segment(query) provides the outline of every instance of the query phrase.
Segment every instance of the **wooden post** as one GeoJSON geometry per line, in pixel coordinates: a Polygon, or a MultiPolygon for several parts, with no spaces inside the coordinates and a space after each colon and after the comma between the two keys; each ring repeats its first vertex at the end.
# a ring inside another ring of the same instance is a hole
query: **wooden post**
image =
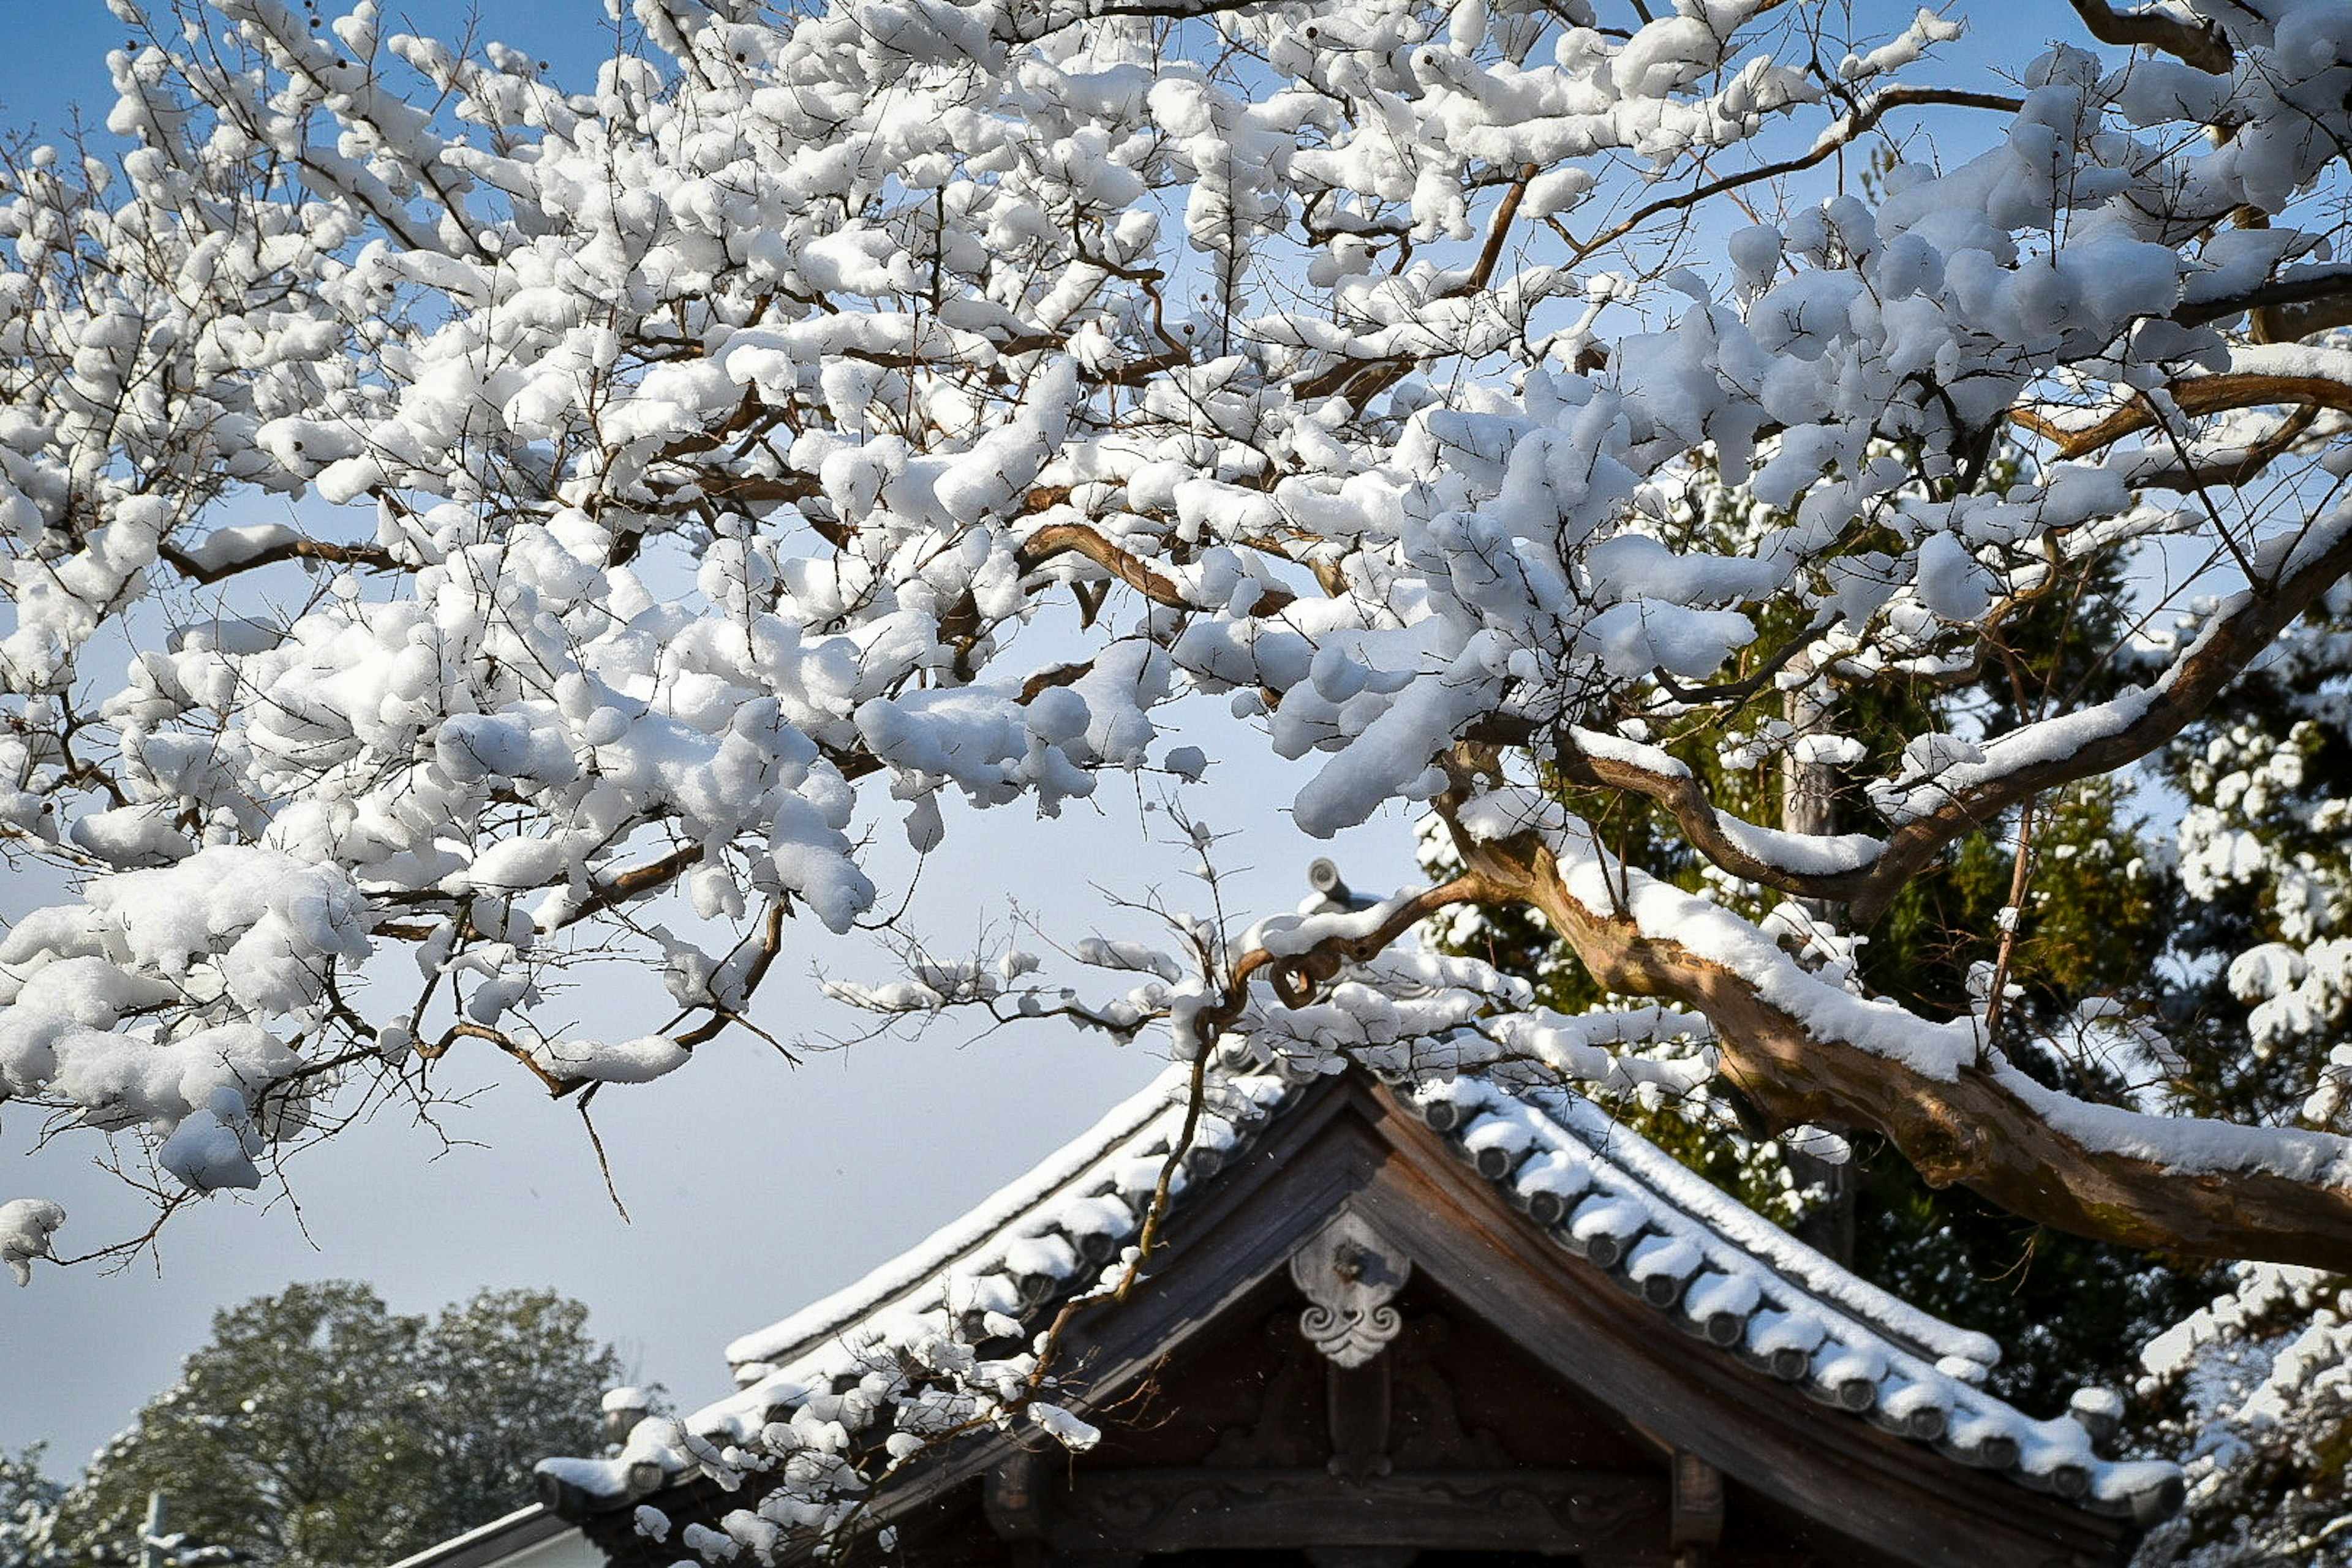
{"type": "Polygon", "coordinates": [[[1717,1468],[1696,1454],[1677,1449],[1672,1461],[1672,1505],[1669,1544],[1675,1554],[1676,1568],[1702,1568],[1721,1542],[1725,1520],[1725,1492],[1722,1474],[1717,1468]]]}
{"type": "MultiPolygon", "coordinates": [[[[1838,830],[1837,770],[1832,763],[1799,756],[1797,749],[1810,736],[1828,731],[1832,710],[1802,684],[1788,692],[1784,710],[1793,733],[1782,770],[1781,826],[1787,833],[1826,836],[1838,830]]],[[[1822,1191],[1822,1205],[1808,1212],[1792,1229],[1797,1237],[1844,1266],[1853,1262],[1857,1193],[1851,1162],[1832,1163],[1800,1151],[1783,1147],[1786,1163],[1799,1185],[1822,1191]]],[[[1828,921],[1834,910],[1826,900],[1801,899],[1798,902],[1816,920],[1828,921]]]]}
{"type": "Polygon", "coordinates": [[[992,1531],[1010,1547],[1009,1556],[1013,1568],[1045,1568],[1047,1559],[1045,1547],[1045,1512],[1039,1457],[1033,1451],[1016,1447],[1004,1460],[987,1471],[982,1483],[982,1512],[992,1531]]]}
{"type": "Polygon", "coordinates": [[[1391,1472],[1391,1461],[1388,1452],[1391,1410],[1391,1365],[1393,1357],[1381,1353],[1365,1364],[1349,1368],[1332,1363],[1327,1365],[1327,1407],[1333,1453],[1328,1466],[1332,1475],[1353,1482],[1391,1472]]]}
{"type": "Polygon", "coordinates": [[[982,1494],[982,1512],[990,1528],[1001,1540],[1015,1543],[1038,1542],[1045,1534],[1044,1498],[1038,1481],[1038,1456],[1025,1448],[1016,1448],[986,1474],[982,1494]]]}

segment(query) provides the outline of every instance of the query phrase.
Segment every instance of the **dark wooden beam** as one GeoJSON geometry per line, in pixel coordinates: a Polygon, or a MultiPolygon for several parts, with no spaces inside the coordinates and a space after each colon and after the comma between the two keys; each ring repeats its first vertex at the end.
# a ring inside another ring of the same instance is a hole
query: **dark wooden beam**
{"type": "Polygon", "coordinates": [[[1557,1553],[1663,1547],[1666,1537],[1671,1489],[1664,1475],[1641,1472],[1525,1469],[1397,1472],[1351,1481],[1318,1469],[1220,1468],[1080,1469],[1067,1490],[1056,1493],[1046,1523],[1046,1540],[1055,1554],[1115,1546],[1149,1554],[1199,1551],[1377,1548],[1458,1551],[1507,1550],[1557,1553]]]}

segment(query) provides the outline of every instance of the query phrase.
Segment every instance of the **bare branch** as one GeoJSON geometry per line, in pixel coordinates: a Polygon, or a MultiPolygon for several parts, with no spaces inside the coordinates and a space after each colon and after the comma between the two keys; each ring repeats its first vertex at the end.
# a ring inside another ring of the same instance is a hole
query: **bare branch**
{"type": "Polygon", "coordinates": [[[1701,184],[1675,195],[1654,200],[1576,247],[1581,258],[1627,237],[1654,217],[1672,212],[1687,210],[1750,185],[1777,179],[1811,168],[1834,156],[1876,125],[1888,111],[1903,108],[1935,106],[1984,109],[2014,113],[2022,108],[2022,100],[2011,96],[1968,90],[1922,88],[1895,88],[1874,94],[1864,108],[1824,132],[1806,153],[1701,184]]]}

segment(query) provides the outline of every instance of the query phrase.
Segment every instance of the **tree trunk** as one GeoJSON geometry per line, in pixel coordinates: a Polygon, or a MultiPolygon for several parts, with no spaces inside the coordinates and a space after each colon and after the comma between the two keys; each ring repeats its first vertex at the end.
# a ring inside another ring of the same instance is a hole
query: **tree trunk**
{"type": "MultiPolygon", "coordinates": [[[[1831,709],[1810,682],[1788,691],[1784,711],[1793,731],[1782,765],[1781,826],[1790,833],[1824,837],[1839,831],[1835,765],[1801,754],[1804,738],[1830,731],[1831,709]]],[[[1791,1229],[1798,1238],[1843,1265],[1851,1265],[1854,1257],[1857,1181],[1850,1162],[1832,1163],[1793,1148],[1784,1148],[1784,1158],[1801,1188],[1822,1194],[1791,1229]]],[[[1836,921],[1836,906],[1827,900],[1803,899],[1797,900],[1814,920],[1828,923],[1836,921]]]]}

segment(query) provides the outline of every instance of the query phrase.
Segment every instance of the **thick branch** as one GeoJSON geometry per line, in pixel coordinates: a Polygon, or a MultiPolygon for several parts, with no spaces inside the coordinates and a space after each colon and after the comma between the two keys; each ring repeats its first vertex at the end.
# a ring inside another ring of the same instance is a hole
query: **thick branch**
{"type": "MultiPolygon", "coordinates": [[[[2331,378],[2248,374],[2224,374],[2188,379],[2166,389],[2172,402],[2184,416],[2199,416],[2253,407],[2315,405],[2352,412],[2352,386],[2331,378]]],[[[2059,458],[2076,458],[2159,424],[2159,410],[2146,398],[2137,398],[2089,426],[2070,431],[2033,411],[2020,409],[2011,412],[2011,420],[2054,442],[2059,458]]]]}
{"type": "Polygon", "coordinates": [[[2352,321],[2352,268],[2336,265],[2297,270],[2295,275],[2269,282],[2231,296],[2182,305],[2172,313],[2172,320],[2185,326],[2199,326],[2246,312],[2267,313],[2275,326],[2286,329],[2271,332],[2268,341],[2293,341],[2314,331],[2352,321]]]}
{"type": "Polygon", "coordinates": [[[1805,870],[1755,855],[1742,840],[1761,831],[1722,815],[1692,775],[1584,752],[1569,739],[1558,742],[1555,762],[1572,782],[1642,795],[1666,809],[1693,847],[1732,873],[1780,891],[1845,903],[1860,925],[1874,922],[1911,879],[1929,866],[1949,845],[2038,793],[2116,771],[2168,742],[2275,641],[2281,632],[2352,568],[2352,528],[2345,528],[2327,548],[2287,578],[2250,590],[2185,653],[2143,700],[2135,694],[2109,705],[2119,716],[2110,727],[1948,792],[1935,807],[1901,822],[1876,851],[1846,868],[1805,870]]]}
{"type": "Polygon", "coordinates": [[[576,1091],[590,1082],[586,1079],[569,1078],[551,1073],[509,1036],[493,1027],[463,1021],[453,1025],[431,1046],[419,1046],[417,1055],[428,1060],[436,1060],[445,1056],[459,1037],[487,1040],[524,1066],[546,1089],[551,1097],[562,1098],[576,1091]]]}
{"type": "Polygon", "coordinates": [[[705,857],[701,845],[689,844],[656,859],[593,881],[587,894],[563,914],[554,929],[565,929],[619,905],[662,889],[705,857]]]}
{"type": "MultiPolygon", "coordinates": [[[[1835,899],[1841,895],[1823,891],[1823,887],[1866,872],[1864,868],[1835,873],[1796,871],[1754,852],[1751,847],[1764,831],[1727,816],[1716,807],[1701,783],[1686,770],[1678,773],[1581,750],[1572,731],[1553,751],[1553,763],[1568,781],[1589,787],[1623,791],[1645,796],[1668,810],[1690,845],[1723,869],[1742,879],[1807,897],[1835,899]]],[[[1806,843],[1820,842],[1809,835],[1806,843]]]]}
{"type": "MultiPolygon", "coordinates": [[[[2057,1098],[1988,1064],[1961,1066],[1948,1078],[1806,1024],[1762,994],[1757,980],[1620,915],[1597,914],[1568,888],[1553,854],[1536,832],[1484,839],[1455,827],[1465,862],[1511,900],[1543,910],[1600,985],[1610,991],[1673,1000],[1704,1014],[1717,1030],[1721,1069],[1776,1127],[1809,1123],[1871,1129],[1889,1138],[1934,1185],[1961,1184],[2021,1216],[2076,1234],[2133,1247],[2352,1269],[2352,1190],[2297,1179],[2266,1168],[2180,1172],[2157,1158],[2092,1145],[2059,1128],[2050,1113],[2057,1098]]],[[[2145,1147],[2200,1123],[2137,1117],[2150,1126],[2145,1147]]],[[[2129,1113],[2064,1101],[2088,1113],[2124,1118],[2129,1113]]],[[[1442,804],[1451,820],[1464,803],[1460,794],[1442,804]]]]}
{"type": "Polygon", "coordinates": [[[2200,454],[2181,454],[2170,462],[2152,467],[2134,467],[2127,470],[2129,482],[2137,489],[2166,489],[2185,492],[2209,488],[2228,489],[2249,484],[2276,460],[2293,449],[2316,421],[2318,409],[2304,405],[2288,415],[2273,433],[2252,444],[2200,454]]]}
{"type": "Polygon", "coordinates": [[[2195,68],[2215,75],[2227,74],[2234,66],[2234,53],[2219,29],[2210,23],[2200,25],[2153,11],[2117,13],[2100,0],[2070,0],[2073,7],[2095,39],[2119,47],[2144,46],[2176,57],[2195,68]]]}
{"type": "MultiPolygon", "coordinates": [[[[1155,603],[1179,609],[1198,608],[1173,582],[1158,573],[1140,558],[1115,544],[1090,527],[1074,523],[1051,523],[1034,531],[1019,549],[1019,562],[1024,573],[1034,570],[1061,554],[1076,553],[1100,566],[1155,603]]],[[[1254,616],[1274,615],[1296,602],[1296,595],[1277,586],[1265,586],[1251,611],[1254,616]]]]}
{"type": "Polygon", "coordinates": [[[1340,917],[1345,929],[1297,952],[1276,952],[1264,947],[1251,950],[1235,963],[1226,990],[1228,1014],[1217,1018],[1221,1027],[1238,1016],[1250,978],[1263,971],[1285,1006],[1306,1006],[1320,988],[1349,964],[1367,963],[1430,915],[1457,904],[1495,900],[1499,891],[1474,871],[1409,896],[1393,899],[1350,916],[1340,917]]]}
{"type": "Polygon", "coordinates": [[[207,564],[171,543],[159,547],[159,557],[183,575],[200,584],[210,584],[244,572],[299,558],[380,571],[404,571],[411,568],[381,546],[348,545],[305,539],[286,540],[229,561],[207,564]]]}

